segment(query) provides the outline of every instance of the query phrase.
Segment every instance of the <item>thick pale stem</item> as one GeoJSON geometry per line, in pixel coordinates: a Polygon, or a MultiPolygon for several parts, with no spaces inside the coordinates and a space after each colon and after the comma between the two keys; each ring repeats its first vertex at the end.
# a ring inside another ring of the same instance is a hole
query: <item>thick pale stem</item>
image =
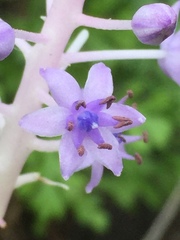
{"type": "Polygon", "coordinates": [[[86,52],[70,53],[64,53],[61,60],[63,64],[68,64],[86,62],[96,61],[107,60],[116,60],[145,59],[160,59],[165,57],[166,56],[166,52],[162,50],[104,50],[100,51],[90,51],[86,52]]]}
{"type": "Polygon", "coordinates": [[[26,64],[22,80],[13,104],[11,105],[11,109],[6,117],[6,126],[3,130],[0,141],[0,219],[3,219],[7,206],[18,176],[31,150],[31,144],[34,138],[32,134],[27,133],[18,126],[18,122],[22,116],[41,107],[41,101],[39,100],[37,95],[38,89],[42,89],[43,91],[48,92],[48,88],[44,80],[39,76],[39,67],[57,67],[66,45],[73,31],[78,25],[76,19],[82,11],[84,0],[54,0],[51,8],[44,24],[41,34],[48,40],[46,44],[39,43],[33,46],[26,59],[26,64]]]}

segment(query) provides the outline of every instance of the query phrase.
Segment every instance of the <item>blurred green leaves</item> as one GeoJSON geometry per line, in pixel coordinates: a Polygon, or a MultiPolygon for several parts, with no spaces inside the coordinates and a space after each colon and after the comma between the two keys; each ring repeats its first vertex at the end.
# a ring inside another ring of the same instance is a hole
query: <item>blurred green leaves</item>
{"type": "MultiPolygon", "coordinates": [[[[111,67],[115,85],[115,95],[119,98],[125,95],[126,90],[132,89],[135,95],[134,99],[127,102],[131,105],[133,101],[137,103],[139,111],[143,113],[147,118],[147,122],[140,128],[134,129],[129,133],[140,135],[143,130],[149,131],[149,143],[145,144],[141,142],[133,143],[126,147],[130,155],[139,152],[142,156],[145,162],[140,166],[133,161],[124,161],[124,169],[122,175],[118,178],[113,176],[113,174],[106,170],[99,186],[94,190],[92,194],[86,194],[84,189],[90,178],[90,173],[89,169],[76,173],[66,184],[70,187],[69,191],[54,187],[47,186],[42,183],[35,183],[24,186],[16,192],[18,194],[27,208],[32,209],[34,214],[34,229],[39,234],[44,232],[51,220],[57,219],[62,220],[66,218],[67,213],[71,212],[76,221],[83,226],[87,226],[98,232],[103,232],[107,228],[111,221],[109,209],[105,208],[104,199],[105,195],[111,198],[111,201],[119,207],[131,210],[136,207],[139,201],[143,201],[146,205],[155,209],[161,206],[170,192],[177,180],[180,172],[179,149],[180,119],[180,99],[179,88],[173,81],[163,74],[159,68],[156,60],[133,60],[127,61],[107,61],[104,63],[111,67]]],[[[21,1],[21,9],[16,1],[1,1],[0,6],[6,10],[3,14],[14,27],[30,30],[39,31],[42,23],[39,16],[44,14],[44,1],[21,1]],[[13,7],[17,7],[18,11],[16,12],[13,7]]],[[[89,29],[90,33],[90,38],[83,48],[83,50],[109,49],[116,49],[151,48],[141,44],[132,33],[127,31],[112,32],[89,29]]],[[[3,62],[0,62],[0,94],[3,101],[10,103],[13,99],[23,73],[24,61],[21,54],[16,48],[11,56],[3,62]]],[[[87,1],[84,10],[87,14],[107,18],[130,19],[135,11],[143,4],[147,4],[154,1],[141,0],[137,1],[131,1],[101,0],[101,8],[97,7],[97,1],[93,0],[87,1]]],[[[64,182],[61,177],[58,158],[58,154],[32,153],[23,170],[25,172],[38,171],[44,176],[56,181],[64,182]]],[[[93,63],[84,63],[71,66],[68,70],[80,83],[83,87],[89,69],[93,63]]],[[[165,1],[163,2],[171,4],[175,1],[165,1]]]]}

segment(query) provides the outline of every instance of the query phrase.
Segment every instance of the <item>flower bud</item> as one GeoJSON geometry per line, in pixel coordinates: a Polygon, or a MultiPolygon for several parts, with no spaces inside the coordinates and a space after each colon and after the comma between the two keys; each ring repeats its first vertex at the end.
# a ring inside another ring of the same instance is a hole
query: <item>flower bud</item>
{"type": "Polygon", "coordinates": [[[2,60],[6,58],[12,51],[14,47],[15,39],[15,34],[13,28],[8,24],[1,19],[0,20],[0,60],[2,60]]]}
{"type": "Polygon", "coordinates": [[[156,4],[151,4],[142,6],[134,15],[132,19],[132,28],[134,33],[141,42],[145,44],[154,45],[159,45],[159,44],[173,33],[176,26],[177,16],[174,10],[168,5],[160,3],[154,3],[156,4]]]}

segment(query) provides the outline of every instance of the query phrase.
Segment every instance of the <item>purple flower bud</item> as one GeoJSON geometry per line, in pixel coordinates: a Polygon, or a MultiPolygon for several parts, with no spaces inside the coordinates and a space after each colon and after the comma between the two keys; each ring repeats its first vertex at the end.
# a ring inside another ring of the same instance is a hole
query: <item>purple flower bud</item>
{"type": "Polygon", "coordinates": [[[6,58],[12,51],[14,47],[15,40],[15,36],[13,28],[8,24],[1,19],[0,20],[0,60],[2,60],[6,58]]]}
{"type": "Polygon", "coordinates": [[[176,26],[177,16],[174,10],[168,5],[160,3],[154,3],[156,4],[151,4],[142,6],[134,15],[132,19],[132,24],[133,32],[142,43],[152,45],[159,45],[159,44],[173,33],[176,26]]]}

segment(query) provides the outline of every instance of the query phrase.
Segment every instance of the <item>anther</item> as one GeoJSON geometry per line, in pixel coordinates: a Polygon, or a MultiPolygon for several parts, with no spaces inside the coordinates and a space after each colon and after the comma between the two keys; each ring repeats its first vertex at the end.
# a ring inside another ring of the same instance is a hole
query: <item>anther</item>
{"type": "Polygon", "coordinates": [[[71,122],[68,122],[67,126],[67,130],[70,131],[72,131],[74,127],[74,123],[70,121],[71,122]]]}
{"type": "Polygon", "coordinates": [[[112,145],[111,145],[107,143],[101,143],[103,144],[99,144],[98,147],[100,149],[106,149],[111,150],[112,149],[112,145]]]}
{"type": "Polygon", "coordinates": [[[84,145],[83,147],[82,145],[77,149],[79,156],[83,156],[85,151],[84,145]]]}
{"type": "Polygon", "coordinates": [[[85,101],[81,100],[77,102],[75,106],[75,109],[78,110],[79,110],[79,109],[81,106],[85,108],[86,108],[86,104],[85,101]]]}
{"type": "Polygon", "coordinates": [[[133,108],[137,110],[137,103],[134,102],[132,105],[133,108]]]}
{"type": "Polygon", "coordinates": [[[139,153],[135,153],[135,155],[134,156],[136,161],[139,165],[142,164],[142,158],[140,154],[139,153]]]}
{"type": "Polygon", "coordinates": [[[127,90],[127,94],[129,98],[133,98],[134,96],[134,94],[132,90],[127,90]]]}
{"type": "Polygon", "coordinates": [[[142,135],[144,143],[147,143],[148,141],[148,132],[144,131],[146,132],[143,132],[143,135],[142,135]]]}
{"type": "Polygon", "coordinates": [[[117,137],[118,138],[123,142],[126,143],[126,139],[124,137],[123,138],[121,134],[118,134],[117,137]]]}
{"type": "Polygon", "coordinates": [[[130,119],[125,117],[117,116],[116,116],[111,117],[115,120],[119,121],[118,122],[114,127],[115,128],[121,128],[121,127],[130,125],[134,122],[130,119]]]}
{"type": "Polygon", "coordinates": [[[117,99],[112,95],[113,96],[110,96],[101,101],[99,104],[107,104],[106,109],[107,107],[107,109],[111,107],[112,103],[117,99]]]}

